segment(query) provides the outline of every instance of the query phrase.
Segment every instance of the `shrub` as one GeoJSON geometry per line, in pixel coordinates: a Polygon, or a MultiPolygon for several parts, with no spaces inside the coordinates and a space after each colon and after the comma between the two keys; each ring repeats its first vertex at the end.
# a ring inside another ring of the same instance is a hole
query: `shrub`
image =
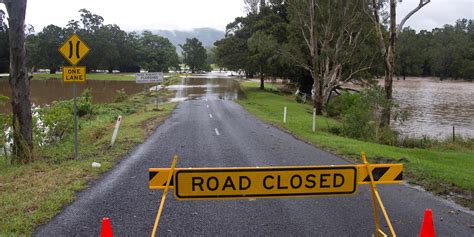
{"type": "Polygon", "coordinates": [[[333,117],[340,117],[344,113],[351,107],[360,99],[361,95],[360,93],[356,93],[342,92],[341,95],[340,95],[336,97],[331,100],[330,101],[327,106],[327,110],[328,116],[333,117]]]}
{"type": "Polygon", "coordinates": [[[81,95],[81,96],[77,98],[77,115],[80,117],[87,115],[93,115],[92,94],[90,89],[85,89],[81,95]]]}
{"type": "Polygon", "coordinates": [[[374,86],[372,88],[362,91],[359,96],[346,96],[342,98],[338,108],[342,113],[343,133],[347,136],[358,139],[380,142],[386,144],[392,144],[396,142],[397,138],[397,134],[389,127],[380,128],[381,118],[381,111],[385,108],[390,108],[393,112],[393,117],[398,119],[397,120],[402,123],[406,116],[401,116],[402,113],[398,110],[398,104],[393,100],[390,101],[386,99],[384,90],[379,86],[374,86]],[[345,107],[351,105],[346,111],[344,111],[345,107]]]}
{"type": "Polygon", "coordinates": [[[43,109],[42,108],[40,113],[40,117],[42,121],[42,126],[44,130],[45,138],[45,142],[52,142],[58,140],[62,138],[69,132],[73,130],[73,113],[71,113],[72,109],[65,106],[66,104],[62,103],[58,103],[43,109]]]}
{"type": "Polygon", "coordinates": [[[125,92],[124,88],[121,89],[116,91],[116,95],[114,101],[115,103],[116,101],[116,103],[125,101],[128,97],[127,93],[125,92]]]}

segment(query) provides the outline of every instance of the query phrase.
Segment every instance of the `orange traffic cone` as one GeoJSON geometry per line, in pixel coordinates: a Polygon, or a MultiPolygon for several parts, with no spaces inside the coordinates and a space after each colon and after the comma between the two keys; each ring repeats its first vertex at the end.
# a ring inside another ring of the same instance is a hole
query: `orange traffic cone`
{"type": "Polygon", "coordinates": [[[113,233],[112,228],[110,223],[110,219],[108,217],[104,217],[102,220],[102,227],[100,237],[113,237],[113,233]]]}
{"type": "Polygon", "coordinates": [[[426,209],[424,214],[424,218],[422,224],[421,230],[420,233],[420,237],[435,237],[435,231],[432,216],[432,210],[430,209],[426,209]]]}

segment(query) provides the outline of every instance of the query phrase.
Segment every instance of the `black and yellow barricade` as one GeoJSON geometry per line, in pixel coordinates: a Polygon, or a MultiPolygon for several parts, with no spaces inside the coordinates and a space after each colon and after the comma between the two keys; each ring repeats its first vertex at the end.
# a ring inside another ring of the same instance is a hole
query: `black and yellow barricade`
{"type": "Polygon", "coordinates": [[[175,168],[176,155],[171,168],[149,168],[149,189],[165,189],[152,234],[154,236],[163,207],[167,191],[172,187],[176,199],[183,200],[245,199],[328,196],[353,195],[357,193],[358,185],[365,184],[370,184],[371,186],[377,236],[387,236],[381,229],[378,218],[378,207],[379,205],[389,227],[391,235],[396,236],[375,184],[398,184],[403,182],[403,164],[368,164],[363,151],[362,156],[363,164],[355,165],[348,165],[277,167],[245,167],[211,168],[175,168]]]}

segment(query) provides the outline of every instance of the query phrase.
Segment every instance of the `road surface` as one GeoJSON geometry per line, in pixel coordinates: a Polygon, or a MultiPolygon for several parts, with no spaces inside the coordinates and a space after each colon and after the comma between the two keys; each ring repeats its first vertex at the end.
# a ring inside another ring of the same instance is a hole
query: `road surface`
{"type": "MultiPolygon", "coordinates": [[[[170,118],[163,123],[151,137],[135,149],[121,162],[91,187],[79,193],[75,201],[47,224],[37,229],[35,236],[99,236],[102,216],[110,217],[115,236],[150,236],[163,190],[148,190],[148,167],[170,167],[173,154],[179,154],[178,167],[217,167],[288,166],[350,164],[346,160],[314,147],[256,119],[233,101],[203,96],[202,99],[181,102],[170,118]]],[[[210,201],[176,201],[171,191],[168,196],[158,230],[158,236],[194,235],[213,236],[275,236],[370,236],[374,231],[374,224],[371,194],[367,185],[362,185],[355,196],[343,196],[308,198],[210,201]]],[[[379,190],[398,236],[418,236],[425,208],[432,208],[437,236],[474,236],[474,214],[421,190],[405,185],[379,185],[379,190]]],[[[383,224],[384,230],[388,232],[387,226],[383,224]]]]}

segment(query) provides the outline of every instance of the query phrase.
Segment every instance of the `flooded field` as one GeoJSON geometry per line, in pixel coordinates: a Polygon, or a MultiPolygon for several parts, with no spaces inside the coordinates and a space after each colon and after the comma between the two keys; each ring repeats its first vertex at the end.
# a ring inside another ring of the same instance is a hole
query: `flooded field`
{"type": "MultiPolygon", "coordinates": [[[[127,94],[132,94],[137,93],[143,90],[143,84],[137,84],[133,81],[106,81],[90,80],[85,83],[77,83],[77,94],[80,95],[84,89],[88,88],[91,89],[94,103],[105,103],[112,102],[116,95],[116,90],[124,89],[127,94]]],[[[65,100],[73,98],[72,84],[64,83],[59,80],[31,80],[31,100],[33,105],[44,105],[56,100],[65,100]]],[[[0,95],[4,95],[11,96],[10,86],[9,85],[8,80],[0,80],[0,95]]],[[[0,113],[10,112],[11,108],[10,104],[0,106],[0,113]]]]}
{"type": "Polygon", "coordinates": [[[452,129],[455,125],[457,134],[467,137],[474,137],[474,83],[461,81],[443,81],[433,78],[407,78],[407,80],[393,80],[394,96],[399,102],[401,107],[410,111],[410,118],[403,124],[396,127],[403,135],[412,136],[418,136],[427,135],[433,137],[442,138],[452,136],[452,129]]]}
{"type": "MultiPolygon", "coordinates": [[[[407,78],[407,80],[394,80],[394,96],[399,102],[402,108],[408,110],[410,114],[409,119],[402,124],[394,124],[395,128],[403,135],[414,137],[419,137],[425,135],[440,138],[451,136],[453,126],[456,126],[456,134],[468,137],[474,137],[474,83],[458,81],[442,81],[432,78],[407,78]]],[[[176,96],[171,101],[180,101],[200,99],[213,99],[234,100],[244,96],[237,81],[221,73],[212,73],[203,75],[197,75],[182,79],[181,85],[167,86],[168,90],[176,91],[176,96]]],[[[113,101],[117,90],[124,88],[127,94],[137,93],[143,90],[143,85],[130,81],[95,81],[91,80],[84,84],[78,84],[78,95],[86,88],[92,89],[94,103],[105,103],[113,101]]],[[[36,105],[48,104],[55,100],[72,99],[72,85],[64,83],[58,80],[33,80],[31,84],[31,95],[32,103],[36,105]]],[[[7,80],[0,80],[0,95],[10,95],[10,89],[7,80]]],[[[4,113],[10,111],[10,104],[0,106],[0,112],[4,113]]]]}

